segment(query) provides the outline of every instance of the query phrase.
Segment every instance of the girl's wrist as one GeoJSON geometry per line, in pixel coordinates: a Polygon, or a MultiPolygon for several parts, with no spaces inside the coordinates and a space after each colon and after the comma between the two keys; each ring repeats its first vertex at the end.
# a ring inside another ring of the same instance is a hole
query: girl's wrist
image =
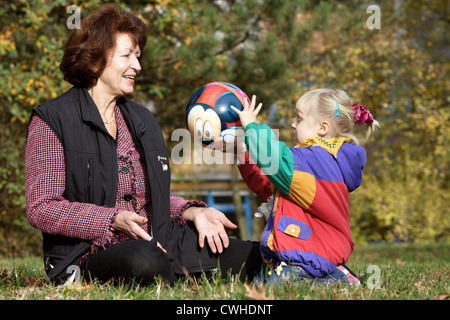
{"type": "Polygon", "coordinates": [[[244,131],[245,131],[258,124],[256,121],[257,120],[250,122],[245,125],[245,127],[243,124],[244,131]]]}

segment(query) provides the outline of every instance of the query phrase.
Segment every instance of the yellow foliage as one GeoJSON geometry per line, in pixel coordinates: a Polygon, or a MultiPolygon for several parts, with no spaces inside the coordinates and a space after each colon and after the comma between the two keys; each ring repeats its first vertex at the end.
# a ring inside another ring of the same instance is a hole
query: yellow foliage
{"type": "Polygon", "coordinates": [[[351,210],[350,214],[352,233],[357,242],[364,242],[368,240],[378,241],[383,240],[392,241],[396,240],[407,241],[433,241],[437,240],[446,241],[450,240],[450,236],[448,232],[450,228],[450,217],[449,213],[450,201],[448,194],[442,192],[439,186],[429,181],[424,181],[413,176],[406,181],[402,181],[391,176],[381,180],[371,175],[367,175],[362,186],[350,195],[351,210]]]}
{"type": "MultiPolygon", "coordinates": [[[[410,241],[448,239],[449,229],[449,168],[450,127],[448,123],[450,116],[448,93],[450,83],[447,79],[448,60],[436,58],[439,54],[435,49],[435,43],[429,44],[427,49],[417,43],[421,37],[414,33],[404,36],[399,30],[405,24],[396,25],[396,17],[389,21],[384,20],[381,31],[351,29],[349,22],[358,13],[341,6],[328,19],[334,22],[321,31],[320,40],[326,43],[325,50],[318,55],[314,53],[315,44],[313,36],[303,52],[302,61],[293,72],[297,85],[297,93],[293,94],[293,99],[310,90],[320,87],[331,87],[346,90],[354,102],[365,104],[382,126],[380,133],[365,146],[368,151],[368,156],[363,185],[351,195],[353,236],[359,241],[376,240],[400,240],[410,241]]],[[[293,104],[280,104],[279,115],[289,114],[293,104]]],[[[438,2],[435,9],[432,4],[427,4],[427,9],[439,13],[438,6],[444,2],[438,2]]],[[[281,130],[281,137],[289,137],[289,128],[281,130]]],[[[389,12],[389,7],[383,7],[383,13],[389,12]]],[[[437,48],[442,50],[442,41],[437,48]]],[[[412,10],[413,6],[401,10],[412,10]]]]}

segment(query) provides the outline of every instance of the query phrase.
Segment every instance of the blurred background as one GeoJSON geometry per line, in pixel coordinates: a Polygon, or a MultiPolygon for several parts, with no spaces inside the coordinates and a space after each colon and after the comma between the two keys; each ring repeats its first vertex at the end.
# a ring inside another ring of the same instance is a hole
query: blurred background
{"type": "MultiPolygon", "coordinates": [[[[382,126],[380,132],[365,145],[368,157],[362,186],[350,195],[352,234],[356,243],[381,242],[429,242],[449,240],[449,115],[449,5],[447,0],[419,1],[399,0],[368,2],[356,0],[343,1],[269,0],[227,0],[133,1],[114,1],[148,23],[149,35],[142,62],[142,70],[136,82],[133,100],[148,107],[156,116],[165,134],[169,151],[178,143],[170,137],[176,128],[185,128],[184,112],[187,101],[196,89],[211,81],[225,81],[236,85],[250,96],[255,94],[264,105],[260,120],[279,130],[281,140],[292,146],[290,125],[295,117],[293,104],[304,93],[315,88],[330,87],[346,90],[355,103],[365,104],[382,126]]],[[[0,0],[0,256],[14,257],[29,254],[41,254],[41,234],[28,224],[25,207],[24,156],[28,120],[33,108],[69,89],[70,85],[64,81],[59,66],[65,41],[76,20],[76,11],[68,10],[71,5],[77,6],[82,19],[88,12],[103,2],[98,0],[74,1],[20,0],[8,1],[0,0]]],[[[239,226],[239,231],[231,236],[247,239],[257,239],[265,222],[251,217],[261,202],[240,180],[235,165],[224,160],[224,164],[172,164],[173,191],[186,197],[200,199],[223,208],[239,226]]]]}

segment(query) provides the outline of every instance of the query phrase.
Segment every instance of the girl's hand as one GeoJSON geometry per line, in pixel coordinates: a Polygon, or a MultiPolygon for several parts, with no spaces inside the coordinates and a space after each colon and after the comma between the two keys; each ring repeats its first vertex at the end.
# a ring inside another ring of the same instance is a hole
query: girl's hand
{"type": "Polygon", "coordinates": [[[258,115],[262,107],[262,103],[258,103],[260,104],[255,108],[256,102],[256,97],[254,94],[252,97],[251,105],[248,105],[248,103],[246,99],[245,102],[244,109],[241,111],[237,109],[233,106],[231,106],[232,110],[233,110],[239,115],[242,125],[244,129],[249,123],[256,122],[257,115],[258,115]]]}

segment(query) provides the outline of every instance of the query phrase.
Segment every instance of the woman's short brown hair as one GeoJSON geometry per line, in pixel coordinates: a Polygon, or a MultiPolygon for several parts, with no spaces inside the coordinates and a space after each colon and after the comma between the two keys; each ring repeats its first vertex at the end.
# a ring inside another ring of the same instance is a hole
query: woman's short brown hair
{"type": "Polygon", "coordinates": [[[102,73],[108,62],[108,54],[116,47],[116,36],[119,34],[128,34],[134,43],[138,45],[141,51],[141,55],[147,39],[147,26],[141,19],[129,13],[124,11],[116,5],[112,4],[107,4],[101,6],[82,20],[81,29],[74,29],[70,34],[67,42],[64,47],[64,54],[60,66],[61,71],[64,73],[64,79],[75,86],[90,88],[96,84],[99,77],[102,73]]]}

